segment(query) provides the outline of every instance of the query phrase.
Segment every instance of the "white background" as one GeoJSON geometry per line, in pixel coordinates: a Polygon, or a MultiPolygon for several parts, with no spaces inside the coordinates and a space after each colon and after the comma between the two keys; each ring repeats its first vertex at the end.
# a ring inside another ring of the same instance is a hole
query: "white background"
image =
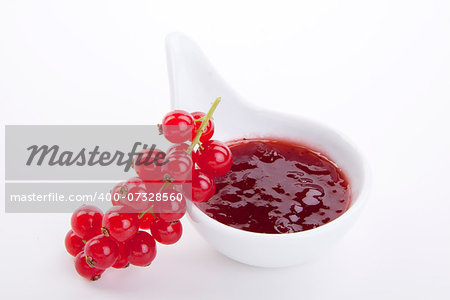
{"type": "MultiPolygon", "coordinates": [[[[70,214],[0,214],[0,298],[114,299],[119,298],[144,299],[450,299],[450,137],[450,1],[254,1],[10,1],[1,0],[0,5],[0,111],[2,124],[156,124],[169,109],[169,93],[163,40],[168,32],[182,31],[198,42],[225,78],[248,100],[273,110],[291,112],[322,121],[343,132],[358,145],[370,162],[374,177],[371,199],[357,224],[331,252],[319,260],[302,266],[283,269],[262,269],[239,264],[215,252],[185,220],[185,235],[177,245],[161,247],[154,263],[147,269],[133,268],[105,273],[100,281],[93,283],[84,280],[75,273],[71,257],[64,251],[63,238],[69,227],[70,214]]],[[[4,143],[4,130],[0,141],[4,143]]]]}

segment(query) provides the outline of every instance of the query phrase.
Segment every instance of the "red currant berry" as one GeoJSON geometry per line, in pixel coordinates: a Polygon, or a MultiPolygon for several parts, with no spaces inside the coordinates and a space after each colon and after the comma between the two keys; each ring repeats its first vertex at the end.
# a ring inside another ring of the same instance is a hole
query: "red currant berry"
{"type": "Polygon", "coordinates": [[[180,239],[182,235],[182,225],[180,221],[166,222],[160,219],[154,219],[151,224],[150,228],[152,235],[157,242],[168,245],[176,243],[180,239]]]}
{"type": "Polygon", "coordinates": [[[87,242],[85,246],[85,251],[87,264],[92,267],[99,269],[106,269],[112,266],[116,261],[119,255],[119,248],[117,244],[114,240],[109,237],[102,235],[98,235],[87,242]]]}
{"type": "Polygon", "coordinates": [[[151,222],[154,218],[153,214],[149,213],[145,213],[140,219],[140,224],[139,228],[145,230],[151,229],[150,228],[150,224],[151,222]]]}
{"type": "Polygon", "coordinates": [[[73,230],[69,230],[65,237],[65,245],[67,252],[73,256],[77,256],[77,254],[81,252],[84,248],[85,244],[82,239],[73,232],[73,230]]]}
{"type": "MultiPolygon", "coordinates": [[[[203,143],[211,139],[214,133],[215,126],[213,121],[210,119],[207,124],[199,140],[203,143]]],[[[194,127],[192,135],[192,140],[195,137],[202,123],[202,121],[195,121],[205,116],[206,114],[202,112],[194,112],[190,114],[193,116],[194,120],[194,127]]]]}
{"type": "Polygon", "coordinates": [[[230,169],[232,165],[232,154],[230,149],[223,143],[219,141],[215,140],[211,140],[202,144],[203,149],[199,148],[194,153],[196,163],[204,172],[212,176],[216,177],[225,175],[230,169]]]}
{"type": "Polygon", "coordinates": [[[163,181],[163,175],[161,171],[161,167],[164,163],[166,154],[162,150],[149,148],[144,150],[139,154],[135,158],[133,162],[135,170],[137,174],[144,182],[153,181],[163,181]]]}
{"type": "MultiPolygon", "coordinates": [[[[160,192],[162,188],[166,183],[167,182],[163,180],[160,182],[152,182],[146,183],[147,189],[147,202],[151,203],[150,204],[150,206],[153,204],[150,198],[150,194],[156,194],[160,192]]],[[[143,210],[139,211],[142,212],[143,210]]]]}
{"type": "Polygon", "coordinates": [[[192,137],[192,131],[194,127],[194,120],[191,114],[185,111],[181,110],[174,110],[165,116],[162,122],[162,131],[167,140],[173,143],[182,143],[191,139],[192,137]]]}
{"type": "Polygon", "coordinates": [[[119,205],[123,205],[127,203],[123,200],[125,200],[128,193],[128,189],[126,186],[127,181],[122,181],[124,182],[119,182],[111,191],[111,201],[113,206],[119,205]]]}
{"type": "Polygon", "coordinates": [[[123,243],[117,242],[117,244],[119,248],[119,255],[116,261],[112,267],[118,269],[125,268],[129,266],[128,257],[129,253],[129,249],[126,243],[123,243]]]}
{"type": "Polygon", "coordinates": [[[189,145],[185,143],[180,143],[182,144],[175,144],[170,147],[167,151],[166,153],[166,157],[170,155],[171,153],[175,152],[179,152],[179,151],[187,153],[187,151],[189,147],[189,145]]]}
{"type": "Polygon", "coordinates": [[[153,211],[157,217],[169,222],[175,221],[181,219],[184,215],[187,208],[187,204],[185,198],[183,194],[171,188],[161,191],[161,201],[154,201],[153,211]]]}
{"type": "Polygon", "coordinates": [[[129,212],[131,211],[127,207],[123,206],[114,206],[106,212],[103,218],[102,226],[102,231],[106,236],[110,236],[119,242],[123,242],[134,236],[138,232],[139,226],[139,217],[138,213],[129,212]]]}
{"type": "Polygon", "coordinates": [[[147,199],[143,196],[146,196],[148,192],[147,190],[147,186],[140,178],[136,177],[124,182],[120,183],[114,187],[111,193],[112,203],[114,206],[119,205],[125,206],[131,210],[129,211],[139,212],[147,210],[152,204],[148,201],[144,201],[147,199]]]}
{"type": "Polygon", "coordinates": [[[168,174],[173,181],[179,182],[183,182],[191,179],[192,174],[192,170],[194,166],[191,156],[185,152],[177,151],[173,151],[167,158],[168,163],[162,166],[162,170],[163,174],[168,174]]]}
{"type": "Polygon", "coordinates": [[[71,221],[71,226],[74,233],[84,240],[88,240],[93,237],[101,233],[101,226],[103,215],[102,211],[98,208],[94,206],[90,205],[84,205],[79,208],[72,214],[71,221]]]}
{"type": "Polygon", "coordinates": [[[75,268],[79,275],[89,280],[93,281],[98,280],[101,276],[101,275],[105,270],[89,266],[86,261],[86,256],[83,250],[82,252],[78,253],[78,254],[75,259],[75,268]]]}
{"type": "Polygon", "coordinates": [[[129,251],[128,259],[129,263],[138,266],[148,266],[153,260],[156,256],[156,244],[154,238],[148,233],[144,231],[139,231],[134,237],[127,241],[127,246],[129,247],[129,251]]]}
{"type": "Polygon", "coordinates": [[[207,201],[214,195],[215,191],[215,182],[211,177],[200,170],[198,169],[193,171],[192,181],[192,185],[186,184],[183,186],[183,190],[184,194],[188,197],[194,202],[203,202],[207,201]]]}

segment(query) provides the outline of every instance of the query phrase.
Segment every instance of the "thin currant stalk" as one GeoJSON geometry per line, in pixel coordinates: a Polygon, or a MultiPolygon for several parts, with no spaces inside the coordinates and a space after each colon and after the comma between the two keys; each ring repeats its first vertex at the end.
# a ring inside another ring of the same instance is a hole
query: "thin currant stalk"
{"type": "MultiPolygon", "coordinates": [[[[140,219],[147,213],[151,213],[156,219],[156,216],[154,212],[153,211],[153,204],[152,206],[145,210],[139,214],[139,219],[140,219]]],[[[173,183],[169,180],[165,180],[163,185],[158,192],[159,193],[160,193],[165,189],[171,185],[173,183]]]]}
{"type": "Polygon", "coordinates": [[[147,213],[151,213],[153,216],[154,217],[156,218],[156,216],[153,211],[153,205],[147,209],[139,214],[138,217],[140,219],[147,213]]]}
{"type": "Polygon", "coordinates": [[[218,97],[213,103],[207,114],[204,116],[201,124],[197,132],[195,137],[187,150],[187,154],[191,154],[196,144],[200,145],[200,138],[206,127],[209,121],[212,117],[214,112],[221,100],[221,97],[218,97]]]}

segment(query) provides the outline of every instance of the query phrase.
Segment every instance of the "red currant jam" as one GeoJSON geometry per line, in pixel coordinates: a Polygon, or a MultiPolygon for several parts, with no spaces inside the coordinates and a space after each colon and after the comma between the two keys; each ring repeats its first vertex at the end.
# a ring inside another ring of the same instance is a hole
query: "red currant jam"
{"type": "Polygon", "coordinates": [[[215,178],[216,188],[216,193],[209,201],[195,204],[209,216],[224,224],[240,229],[260,233],[289,233],[307,230],[323,225],[335,219],[346,211],[350,204],[350,187],[341,170],[332,162],[322,155],[307,148],[286,141],[273,139],[242,139],[228,143],[233,156],[233,164],[230,171],[226,175],[215,178]]]}

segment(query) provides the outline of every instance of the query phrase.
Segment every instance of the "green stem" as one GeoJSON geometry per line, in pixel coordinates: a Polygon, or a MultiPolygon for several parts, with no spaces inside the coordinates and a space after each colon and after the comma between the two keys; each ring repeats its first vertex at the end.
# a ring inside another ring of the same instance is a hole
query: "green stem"
{"type": "Polygon", "coordinates": [[[151,207],[144,211],[140,213],[138,217],[139,217],[140,220],[146,213],[150,212],[153,216],[154,217],[156,218],[156,216],[153,211],[152,208],[153,210],[153,206],[151,206],[151,207]]]}
{"type": "MultiPolygon", "coordinates": [[[[153,211],[153,204],[151,207],[144,211],[139,214],[139,219],[143,217],[145,214],[149,212],[156,218],[156,216],[153,211]]],[[[163,185],[158,192],[159,193],[165,189],[170,186],[171,182],[167,181],[165,181],[163,185]]]]}
{"type": "Polygon", "coordinates": [[[187,154],[191,154],[194,148],[197,144],[200,144],[200,138],[207,125],[209,121],[212,117],[214,112],[221,100],[221,97],[218,97],[213,103],[207,114],[204,116],[201,124],[197,132],[195,137],[187,150],[187,154]]]}
{"type": "Polygon", "coordinates": [[[158,193],[160,193],[165,189],[169,187],[171,183],[170,181],[164,181],[164,184],[163,185],[160,189],[158,193]]]}

